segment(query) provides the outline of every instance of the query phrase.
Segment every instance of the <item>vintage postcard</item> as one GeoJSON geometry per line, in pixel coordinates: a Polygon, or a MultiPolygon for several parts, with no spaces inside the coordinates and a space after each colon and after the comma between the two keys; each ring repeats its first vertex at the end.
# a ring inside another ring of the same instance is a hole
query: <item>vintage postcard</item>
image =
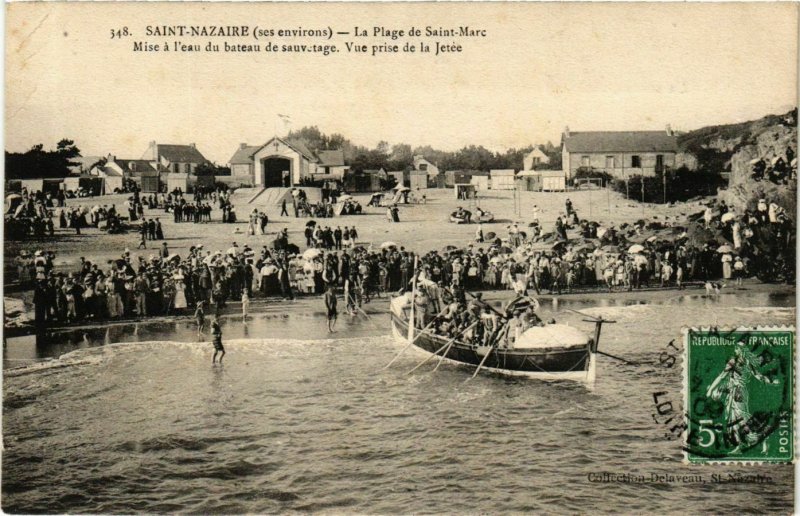
{"type": "Polygon", "coordinates": [[[781,3],[213,2],[15,2],[5,4],[4,201],[1,508],[10,514],[293,513],[378,514],[652,514],[789,513],[795,511],[798,4],[781,3]]]}

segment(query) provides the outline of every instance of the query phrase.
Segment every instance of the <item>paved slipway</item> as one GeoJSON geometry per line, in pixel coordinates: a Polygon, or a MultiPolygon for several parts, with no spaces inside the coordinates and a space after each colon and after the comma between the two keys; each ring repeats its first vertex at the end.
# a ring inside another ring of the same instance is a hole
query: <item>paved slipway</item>
{"type": "Polygon", "coordinates": [[[38,359],[30,365],[5,370],[2,508],[11,513],[64,512],[68,513],[191,512],[255,513],[296,511],[354,513],[665,512],[785,512],[792,511],[794,474],[791,465],[725,467],[725,472],[769,476],[770,483],[713,483],[714,468],[683,465],[679,442],[664,440],[664,430],[653,421],[653,391],[666,391],[679,400],[682,370],[661,368],[657,358],[670,339],[679,338],[684,325],[795,324],[794,294],[747,291],[707,298],[695,290],[645,302],[633,295],[609,300],[583,299],[544,303],[544,315],[591,330],[572,309],[618,321],[605,327],[600,349],[636,362],[633,366],[601,357],[595,389],[574,383],[541,382],[484,375],[465,383],[472,370],[445,364],[434,373],[425,367],[406,375],[422,357],[409,350],[388,369],[382,369],[403,346],[389,339],[385,314],[342,316],[336,334],[327,336],[323,319],[314,313],[258,314],[246,326],[236,314],[222,318],[227,351],[224,366],[211,366],[212,347],[207,337],[198,339],[193,323],[187,320],[119,325],[61,335],[61,342],[9,341],[3,357],[38,359]],[[606,473],[641,475],[695,475],[708,483],[592,483],[588,475],[606,473]]]}

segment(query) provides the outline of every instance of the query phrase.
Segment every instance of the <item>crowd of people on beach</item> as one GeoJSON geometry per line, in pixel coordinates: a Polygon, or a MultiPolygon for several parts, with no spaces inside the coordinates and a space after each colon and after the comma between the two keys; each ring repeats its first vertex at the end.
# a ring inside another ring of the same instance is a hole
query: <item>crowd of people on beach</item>
{"type": "MultiPolygon", "coordinates": [[[[523,295],[530,291],[559,294],[584,290],[631,290],[650,287],[683,287],[690,282],[723,282],[753,276],[790,281],[794,273],[794,224],[789,214],[776,203],[761,198],[754,209],[738,213],[723,202],[709,204],[706,210],[685,222],[644,220],[615,227],[580,218],[568,198],[564,210],[550,231],[544,230],[535,207],[533,221],[527,226],[511,223],[504,238],[477,227],[474,242],[415,254],[389,241],[378,248],[358,243],[359,233],[353,226],[331,228],[310,220],[304,229],[306,252],[289,242],[288,230],[279,231],[270,248],[254,249],[234,243],[226,252],[205,250],[201,244],[192,246],[185,257],[169,253],[166,241],[148,256],[135,256],[127,249],[115,260],[104,265],[82,259],[78,271],[53,272],[52,253],[21,253],[15,260],[19,281],[34,286],[37,318],[40,324],[120,317],[184,313],[201,305],[212,305],[217,313],[229,302],[264,296],[292,299],[297,295],[324,293],[330,285],[345,292],[347,310],[354,311],[374,297],[407,289],[414,272],[414,258],[419,257],[419,278],[434,307],[443,303],[442,292],[447,289],[466,290],[507,289],[523,295]]],[[[139,220],[140,248],[150,241],[164,241],[164,232],[158,217],[145,219],[140,206],[173,212],[176,222],[208,220],[190,207],[218,205],[225,211],[233,212],[228,192],[212,191],[196,194],[193,202],[187,202],[182,191],[141,196],[135,191],[123,207],[139,220]]],[[[76,206],[60,209],[59,226],[104,226],[109,229],[121,223],[115,205],[90,207],[76,206]]],[[[247,235],[265,235],[269,218],[256,208],[249,216],[247,235]]],[[[25,197],[23,209],[38,213],[47,209],[42,195],[25,197]]],[[[294,199],[304,195],[300,189],[294,199]]]]}

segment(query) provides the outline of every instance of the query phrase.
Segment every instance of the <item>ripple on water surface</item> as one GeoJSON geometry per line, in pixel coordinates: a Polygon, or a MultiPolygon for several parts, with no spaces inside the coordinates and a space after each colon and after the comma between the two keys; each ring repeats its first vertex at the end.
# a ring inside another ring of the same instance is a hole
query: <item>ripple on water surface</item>
{"type": "MultiPolygon", "coordinates": [[[[387,337],[362,337],[336,340],[228,339],[225,366],[210,366],[210,343],[165,340],[85,349],[27,368],[7,372],[4,384],[3,508],[10,512],[279,512],[288,510],[342,512],[487,512],[686,511],[788,511],[792,503],[793,469],[789,466],[735,467],[725,471],[768,474],[775,483],[758,485],[594,484],[587,480],[588,472],[709,474],[708,468],[682,465],[679,444],[663,440],[663,431],[652,422],[652,393],[662,389],[680,396],[680,370],[659,370],[656,357],[669,339],[679,337],[681,326],[705,324],[792,324],[792,309],[708,304],[699,299],[670,306],[592,307],[587,312],[619,320],[605,329],[600,348],[639,361],[636,367],[601,358],[595,390],[574,383],[538,382],[484,375],[465,383],[469,369],[444,364],[434,375],[423,369],[406,374],[421,358],[415,353],[404,354],[390,369],[382,368],[401,347],[387,337]]],[[[558,319],[580,325],[580,315],[563,312],[558,319]]]]}

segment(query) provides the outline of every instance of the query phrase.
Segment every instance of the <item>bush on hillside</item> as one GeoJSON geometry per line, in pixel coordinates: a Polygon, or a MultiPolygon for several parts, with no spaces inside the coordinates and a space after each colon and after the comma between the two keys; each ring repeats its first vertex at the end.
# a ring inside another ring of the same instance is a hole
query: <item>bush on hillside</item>
{"type": "Polygon", "coordinates": [[[633,176],[626,181],[621,179],[615,179],[610,183],[614,190],[623,194],[627,193],[631,199],[652,203],[657,203],[685,201],[694,197],[715,195],[718,189],[726,186],[726,181],[720,174],[702,171],[691,171],[684,167],[678,169],[666,171],[666,179],[664,173],[658,173],[654,176],[633,176]],[[644,184],[644,195],[642,190],[644,184]]]}

